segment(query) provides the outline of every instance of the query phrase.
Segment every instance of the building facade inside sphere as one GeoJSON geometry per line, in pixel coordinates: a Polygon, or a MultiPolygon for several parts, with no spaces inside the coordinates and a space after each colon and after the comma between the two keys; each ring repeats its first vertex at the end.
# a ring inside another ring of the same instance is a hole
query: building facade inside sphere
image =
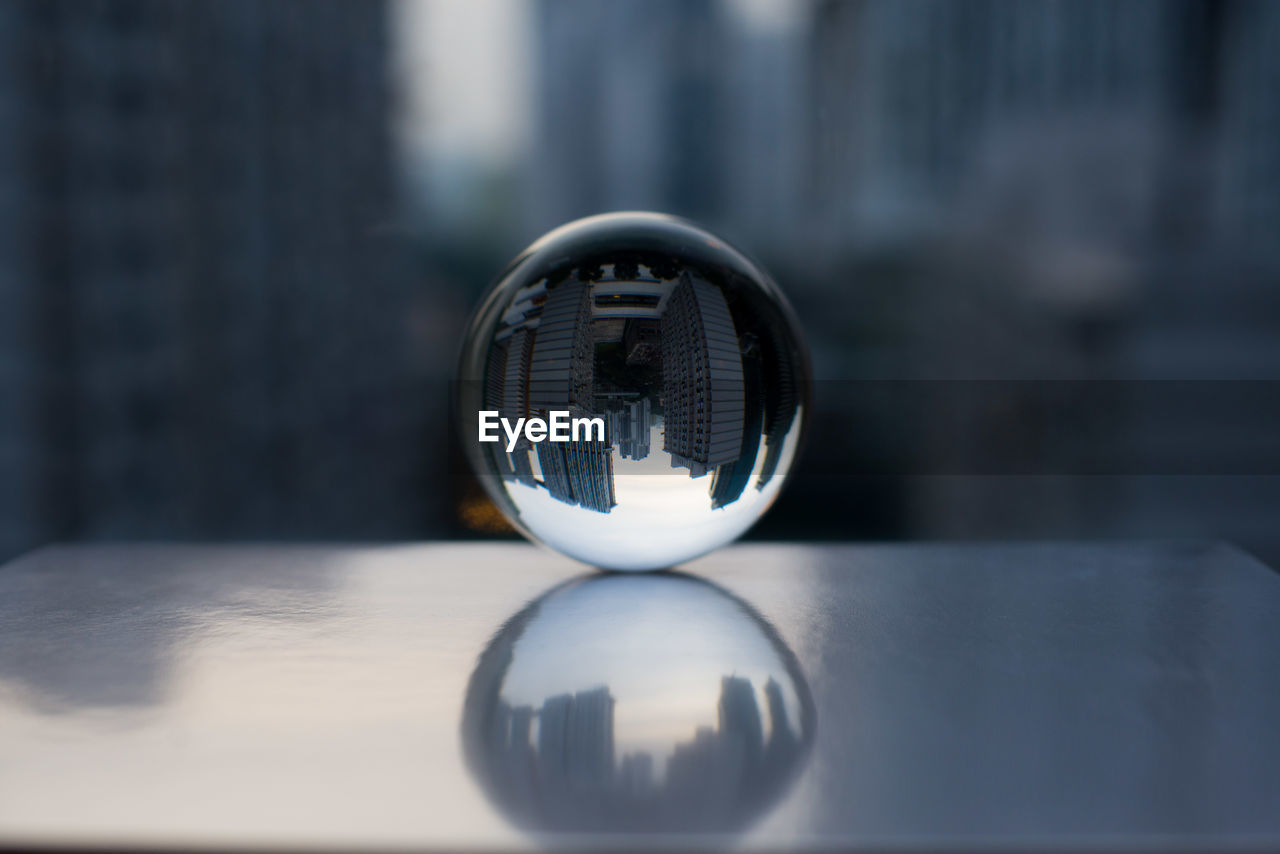
{"type": "Polygon", "coordinates": [[[615,466],[643,462],[660,450],[668,473],[708,478],[708,499],[712,510],[728,506],[741,498],[754,476],[760,489],[776,469],[781,442],[796,415],[797,397],[787,368],[779,365],[769,324],[733,303],[732,294],[696,270],[663,257],[639,254],[586,264],[545,277],[517,290],[509,299],[489,349],[481,401],[511,422],[568,410],[574,417],[601,417],[606,425],[604,437],[564,443],[517,441],[512,451],[499,443],[484,445],[504,479],[540,490],[560,502],[607,514],[615,507],[615,466]]]}

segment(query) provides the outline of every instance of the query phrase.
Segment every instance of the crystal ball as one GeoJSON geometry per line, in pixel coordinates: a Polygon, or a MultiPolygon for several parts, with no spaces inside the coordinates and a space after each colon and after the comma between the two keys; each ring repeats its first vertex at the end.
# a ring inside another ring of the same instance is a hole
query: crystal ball
{"type": "Polygon", "coordinates": [[[613,213],[574,221],[543,236],[513,260],[483,298],[470,323],[460,358],[456,429],[478,480],[511,523],[528,537],[587,564],[612,571],[669,568],[736,539],[775,501],[795,458],[809,407],[809,365],[807,351],[790,306],[765,271],[724,241],[684,219],[653,213],[613,213]]]}
{"type": "Polygon", "coordinates": [[[816,730],[816,713],[811,693],[795,656],[772,627],[744,601],[706,581],[679,573],[592,575],[554,587],[507,621],[479,659],[466,691],[460,735],[469,769],[492,802],[515,826],[535,834],[575,832],[621,833],[740,832],[762,818],[781,799],[807,761],[816,730]]]}

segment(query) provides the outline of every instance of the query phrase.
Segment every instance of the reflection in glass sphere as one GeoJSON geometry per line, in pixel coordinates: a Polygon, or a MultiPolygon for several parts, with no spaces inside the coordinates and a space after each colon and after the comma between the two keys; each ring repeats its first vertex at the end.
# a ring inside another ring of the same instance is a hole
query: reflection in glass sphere
{"type": "Polygon", "coordinates": [[[458,388],[459,431],[474,469],[494,501],[520,530],[578,560],[611,569],[652,569],[675,565],[733,540],[759,518],[776,497],[795,455],[806,413],[809,381],[807,353],[789,307],[766,275],[732,247],[685,221],[658,214],[624,213],[582,219],[545,235],[515,260],[486,295],[471,324],[463,350],[458,388]],[[585,427],[568,441],[552,441],[528,426],[535,418],[548,422],[555,411],[585,427]],[[480,441],[481,417],[492,418],[491,441],[480,441]]]}
{"type": "Polygon", "coordinates": [[[815,727],[814,703],[796,661],[774,630],[744,603],[712,584],[679,574],[597,576],[556,587],[508,621],[482,655],[468,687],[461,729],[469,766],[495,804],[520,828],[545,832],[729,832],[743,829],[776,802],[808,755],[815,727]]]}

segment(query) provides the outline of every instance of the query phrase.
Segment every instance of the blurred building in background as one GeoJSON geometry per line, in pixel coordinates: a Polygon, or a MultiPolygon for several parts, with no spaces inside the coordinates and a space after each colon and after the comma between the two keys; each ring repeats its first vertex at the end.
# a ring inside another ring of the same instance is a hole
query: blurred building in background
{"type": "MultiPolygon", "coordinates": [[[[692,216],[760,258],[791,296],[814,351],[818,384],[809,450],[792,485],[755,533],[783,537],[1219,536],[1280,558],[1280,433],[1272,385],[1280,370],[1280,5],[1262,0],[630,0],[451,6],[528,47],[527,68],[500,81],[529,112],[490,162],[396,144],[402,91],[432,83],[420,72],[393,80],[393,53],[421,33],[405,33],[404,4],[233,0],[37,2],[0,2],[0,553],[75,538],[410,537],[494,529],[496,513],[456,513],[457,502],[484,502],[448,451],[446,387],[465,311],[495,273],[532,238],[566,220],[607,210],[646,208],[692,216]],[[443,188],[413,177],[446,176],[443,188]]],[[[466,91],[449,109],[487,102],[477,69],[497,59],[477,27],[442,71],[466,91]]],[[[441,104],[418,120],[445,126],[459,119],[441,104]]]]}
{"type": "Polygon", "coordinates": [[[721,4],[702,0],[621,0],[602,4],[587,0],[564,0],[537,4],[534,20],[535,123],[528,167],[528,229],[537,234],[589,212],[625,209],[684,211],[695,216],[711,216],[724,204],[720,156],[729,144],[719,91],[725,81],[725,10],[721,4]]]}
{"type": "Polygon", "coordinates": [[[422,396],[423,364],[407,346],[413,282],[402,252],[379,231],[395,214],[397,187],[390,133],[387,6],[383,3],[116,0],[112,1],[0,3],[0,103],[4,114],[0,179],[5,238],[0,253],[0,296],[4,305],[3,437],[0,441],[0,550],[7,552],[54,538],[377,536],[420,528],[434,499],[425,468],[429,404],[422,396]]]}

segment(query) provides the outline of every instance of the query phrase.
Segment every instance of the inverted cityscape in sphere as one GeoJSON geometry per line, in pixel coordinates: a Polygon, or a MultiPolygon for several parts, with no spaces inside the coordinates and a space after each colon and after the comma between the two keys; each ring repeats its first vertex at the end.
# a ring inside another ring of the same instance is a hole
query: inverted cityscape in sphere
{"type": "Polygon", "coordinates": [[[807,354],[789,308],[763,272],[729,245],[685,221],[656,214],[611,214],[581,220],[550,233],[519,257],[488,293],[469,330],[460,372],[460,431],[480,480],[509,519],[524,532],[584,562],[611,569],[652,569],[674,565],[737,538],[772,504],[795,456],[805,416],[809,380],[807,354]],[[486,441],[478,426],[482,412],[502,418],[505,428],[566,413],[573,419],[599,419],[605,428],[574,441],[530,441],[527,434],[486,441]]]}

